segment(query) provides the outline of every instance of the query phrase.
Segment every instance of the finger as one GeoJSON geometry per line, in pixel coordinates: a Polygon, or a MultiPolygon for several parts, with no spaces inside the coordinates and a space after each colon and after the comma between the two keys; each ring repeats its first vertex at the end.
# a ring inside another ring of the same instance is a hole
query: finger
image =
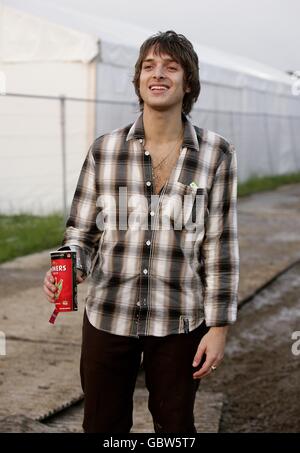
{"type": "Polygon", "coordinates": [[[215,360],[212,365],[213,367],[214,365],[215,369],[217,369],[221,363],[223,359],[218,359],[220,360],[215,360]]]}
{"type": "Polygon", "coordinates": [[[54,282],[54,279],[52,275],[52,271],[50,270],[48,270],[46,274],[46,277],[48,281],[53,282],[54,282]]]}
{"type": "Polygon", "coordinates": [[[47,299],[50,303],[55,304],[56,302],[56,301],[48,296],[47,295],[47,299]]]}
{"type": "Polygon", "coordinates": [[[205,361],[201,368],[194,373],[193,376],[193,377],[200,378],[204,376],[206,374],[211,372],[211,366],[216,362],[216,358],[207,356],[205,361]]]}
{"type": "Polygon", "coordinates": [[[199,380],[202,379],[212,373],[212,372],[211,368],[210,370],[200,376],[193,376],[193,378],[194,380],[199,379],[199,380]]]}
{"type": "Polygon", "coordinates": [[[54,283],[55,282],[53,282],[49,279],[47,279],[46,276],[43,282],[44,286],[45,286],[50,289],[52,288],[54,292],[57,289],[54,283]]]}
{"type": "Polygon", "coordinates": [[[200,370],[193,374],[193,378],[196,379],[200,379],[204,377],[212,372],[212,369],[210,368],[206,369],[205,371],[201,369],[201,373],[200,370]]]}
{"type": "Polygon", "coordinates": [[[54,302],[54,293],[50,290],[47,288],[48,287],[44,285],[43,290],[44,288],[44,292],[47,298],[52,301],[53,300],[54,302]]]}
{"type": "Polygon", "coordinates": [[[44,280],[44,286],[49,290],[54,293],[57,291],[57,287],[50,282],[46,280],[45,282],[44,280]]]}
{"type": "Polygon", "coordinates": [[[43,288],[45,294],[47,295],[45,296],[48,296],[52,298],[54,298],[54,293],[49,289],[48,288],[45,284],[43,288]]]}
{"type": "Polygon", "coordinates": [[[192,366],[195,367],[197,367],[201,361],[202,358],[205,351],[204,347],[199,347],[194,358],[192,366]]]}
{"type": "Polygon", "coordinates": [[[81,270],[77,270],[76,277],[76,279],[77,283],[81,283],[85,280],[86,276],[81,270]]]}
{"type": "Polygon", "coordinates": [[[45,292],[47,296],[54,298],[55,293],[57,289],[54,285],[54,289],[53,291],[53,286],[51,285],[50,289],[48,285],[44,285],[44,292],[45,292]]]}

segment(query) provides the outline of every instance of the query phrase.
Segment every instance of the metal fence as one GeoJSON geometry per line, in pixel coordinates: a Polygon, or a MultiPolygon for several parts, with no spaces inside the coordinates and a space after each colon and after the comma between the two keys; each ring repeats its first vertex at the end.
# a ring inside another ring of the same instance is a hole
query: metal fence
{"type": "MultiPolygon", "coordinates": [[[[0,212],[10,213],[29,212],[39,214],[45,214],[55,211],[62,211],[67,216],[83,161],[89,147],[96,136],[118,127],[122,127],[134,120],[139,112],[138,102],[92,99],[6,92],[0,98],[0,157],[1,161],[0,204],[0,212]]],[[[299,109],[300,96],[292,98],[296,107],[292,115],[283,107],[266,113],[263,108],[259,111],[244,110],[237,107],[221,108],[208,107],[208,102],[197,102],[192,112],[192,120],[194,124],[216,131],[232,141],[236,147],[238,155],[238,166],[241,181],[247,179],[248,175],[258,173],[275,174],[300,170],[300,117],[297,113],[299,109]]],[[[207,83],[204,91],[222,89],[224,106],[226,106],[226,86],[216,86],[212,83],[207,83]]],[[[292,100],[290,96],[282,94],[276,97],[282,107],[292,100]]],[[[260,105],[262,106],[267,93],[261,93],[260,105]]],[[[240,98],[245,95],[241,89],[236,89],[237,94],[240,98]]],[[[251,97],[251,90],[247,89],[247,96],[251,97]]],[[[227,95],[232,98],[232,90],[227,95]]]]}

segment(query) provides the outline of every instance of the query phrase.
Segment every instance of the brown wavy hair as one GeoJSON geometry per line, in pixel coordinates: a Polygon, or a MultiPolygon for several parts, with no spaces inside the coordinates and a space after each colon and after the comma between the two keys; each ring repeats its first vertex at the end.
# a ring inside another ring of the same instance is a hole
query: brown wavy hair
{"type": "Polygon", "coordinates": [[[199,76],[199,66],[198,57],[191,43],[186,37],[171,30],[164,32],[159,32],[147,39],[140,48],[139,56],[135,66],[135,73],[132,81],[139,100],[140,109],[142,112],[144,103],[139,91],[140,77],[143,62],[152,46],[156,55],[163,53],[169,54],[174,60],[181,64],[184,71],[184,80],[183,85],[184,91],[188,85],[191,91],[184,95],[182,106],[182,112],[187,115],[191,112],[193,105],[197,100],[200,93],[201,86],[199,76]]]}

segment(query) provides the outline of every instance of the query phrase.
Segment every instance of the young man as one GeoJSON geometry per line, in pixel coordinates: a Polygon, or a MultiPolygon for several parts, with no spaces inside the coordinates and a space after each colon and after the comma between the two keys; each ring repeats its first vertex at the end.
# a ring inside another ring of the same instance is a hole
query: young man
{"type": "MultiPolygon", "coordinates": [[[[236,321],[239,268],[236,210],[237,169],[235,147],[218,134],[192,125],[187,117],[200,92],[198,59],[191,43],[182,35],[169,31],[151,37],[143,43],[135,68],[134,85],[140,104],[141,114],[134,123],[97,138],[89,150],[80,175],[62,245],[72,247],[78,251],[78,283],[90,275],[84,318],[81,361],[81,378],[85,399],[84,432],[129,432],[132,426],[133,393],[142,357],[155,432],[184,433],[195,432],[193,409],[200,378],[208,375],[219,366],[223,358],[228,326],[236,321]]],[[[44,290],[49,300],[53,303],[53,279],[49,270],[44,280],[44,290]]]]}

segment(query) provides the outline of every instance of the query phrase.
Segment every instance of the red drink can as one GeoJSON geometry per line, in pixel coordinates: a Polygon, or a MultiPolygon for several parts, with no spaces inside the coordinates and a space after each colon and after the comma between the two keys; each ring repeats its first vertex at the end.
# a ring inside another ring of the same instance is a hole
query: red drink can
{"type": "Polygon", "coordinates": [[[54,296],[56,308],[50,320],[51,323],[54,323],[56,316],[59,312],[65,312],[76,311],[78,310],[77,295],[76,268],[76,251],[54,251],[50,252],[51,262],[51,272],[54,279],[54,284],[57,289],[54,296]]]}

